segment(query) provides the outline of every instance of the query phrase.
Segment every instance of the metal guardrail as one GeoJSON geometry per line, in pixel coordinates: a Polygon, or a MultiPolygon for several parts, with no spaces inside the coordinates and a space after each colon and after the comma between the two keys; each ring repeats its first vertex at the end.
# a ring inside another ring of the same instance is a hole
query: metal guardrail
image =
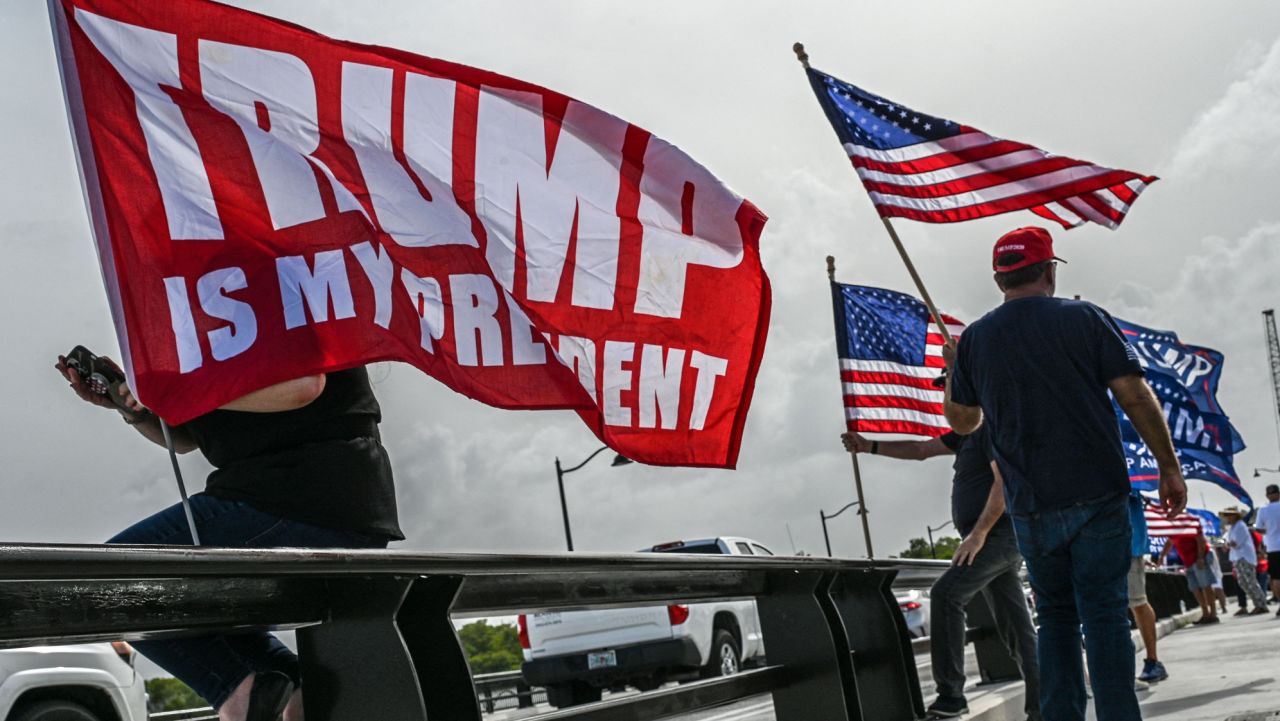
{"type": "Polygon", "coordinates": [[[479,721],[481,703],[449,615],[693,602],[725,598],[756,598],[771,665],[737,675],[543,714],[542,719],[646,719],[706,708],[771,692],[778,721],[916,719],[924,710],[906,625],[892,593],[892,585],[925,586],[946,567],[946,562],[879,562],[805,558],[748,558],[646,554],[611,556],[584,554],[540,556],[429,555],[392,551],[333,551],[194,548],[189,547],[0,545],[0,647],[189,635],[251,628],[296,629],[309,717],[317,721],[377,718],[411,721],[479,721]]]}
{"type": "MultiPolygon", "coordinates": [[[[524,682],[521,671],[514,671],[475,675],[473,679],[483,713],[494,713],[503,701],[514,700],[517,708],[531,707],[535,705],[537,692],[524,682]]],[[[217,713],[212,707],[200,707],[183,710],[154,712],[148,715],[148,721],[217,721],[218,717],[217,713]]]]}
{"type": "MultiPolygon", "coordinates": [[[[947,562],[657,555],[430,555],[391,551],[264,550],[142,546],[0,545],[0,647],[176,636],[250,629],[297,629],[309,716],[317,721],[376,718],[410,721],[479,721],[482,703],[449,615],[694,602],[727,598],[756,598],[770,666],[722,678],[541,714],[539,720],[639,721],[726,704],[756,694],[771,693],[778,721],[903,721],[924,715],[910,638],[891,589],[928,587],[948,566],[947,562]]],[[[976,617],[979,662],[987,676],[1001,645],[976,617]],[[983,637],[990,649],[984,662],[983,637]]],[[[167,721],[193,718],[174,714],[167,721]]]]}

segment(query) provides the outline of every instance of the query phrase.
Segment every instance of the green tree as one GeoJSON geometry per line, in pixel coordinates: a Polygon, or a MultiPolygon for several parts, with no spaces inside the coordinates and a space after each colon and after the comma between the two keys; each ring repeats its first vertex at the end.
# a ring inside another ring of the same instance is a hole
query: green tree
{"type": "Polygon", "coordinates": [[[909,548],[900,553],[900,558],[927,559],[935,558],[940,559],[951,559],[961,541],[959,537],[949,536],[935,538],[934,544],[937,556],[934,555],[927,540],[923,538],[913,538],[909,540],[909,548]]]}
{"type": "Polygon", "coordinates": [[[207,707],[207,703],[190,688],[182,682],[174,678],[156,678],[145,681],[145,689],[148,696],[148,705],[153,712],[183,710],[187,709],[207,707]]]}
{"type": "Polygon", "coordinates": [[[473,673],[478,674],[518,670],[523,660],[517,629],[513,626],[502,624],[491,626],[483,619],[463,626],[458,633],[464,650],[468,657],[473,673]]]}

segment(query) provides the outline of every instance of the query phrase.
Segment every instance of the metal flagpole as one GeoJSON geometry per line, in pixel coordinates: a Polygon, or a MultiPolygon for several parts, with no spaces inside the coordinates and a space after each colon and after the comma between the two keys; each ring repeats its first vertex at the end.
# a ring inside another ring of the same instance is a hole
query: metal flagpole
{"type": "Polygon", "coordinates": [[[157,419],[160,425],[175,475],[187,521],[194,545],[199,546],[201,544],[178,461],[177,456],[170,429],[166,422],[157,415],[157,419]]]}
{"type": "MultiPolygon", "coordinates": [[[[888,234],[906,267],[929,312],[941,334],[945,343],[950,344],[953,340],[943,319],[926,288],[889,218],[881,217],[882,222],[888,234]]],[[[806,71],[810,69],[809,58],[802,43],[797,42],[793,45],[793,49],[799,61],[806,71]]]]}
{"type": "MultiPolygon", "coordinates": [[[[858,453],[850,453],[858,502],[858,513],[861,519],[868,559],[874,558],[872,542],[868,516],[869,512],[865,500],[858,458],[858,453]]],[[[835,260],[833,256],[827,256],[827,270],[830,286],[834,292],[835,276],[835,260]]],[[[835,317],[835,308],[833,304],[833,319],[835,323],[839,324],[839,317],[835,317]]],[[[830,556],[829,540],[828,542],[828,552],[830,556]]],[[[824,534],[825,532],[825,518],[824,520],[824,534]]]]}

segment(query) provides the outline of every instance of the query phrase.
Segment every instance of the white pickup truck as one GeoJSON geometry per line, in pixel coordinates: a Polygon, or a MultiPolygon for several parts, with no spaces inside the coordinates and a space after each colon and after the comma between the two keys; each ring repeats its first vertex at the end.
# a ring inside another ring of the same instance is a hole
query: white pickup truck
{"type": "Polygon", "coordinates": [[[127,643],[105,643],[30,647],[0,651],[0,719],[7,721],[147,721],[146,697],[143,680],[134,667],[134,651],[127,643]]]}
{"type": "MultiPolygon", "coordinates": [[[[667,681],[736,674],[744,664],[763,661],[764,647],[755,600],[743,600],[520,615],[518,621],[520,641],[524,651],[523,675],[528,684],[546,687],[549,703],[560,708],[600,700],[603,689],[630,684],[643,691],[655,689],[667,681]]],[[[641,552],[770,556],[775,555],[763,545],[746,538],[723,537],[661,544],[641,552]]]]}

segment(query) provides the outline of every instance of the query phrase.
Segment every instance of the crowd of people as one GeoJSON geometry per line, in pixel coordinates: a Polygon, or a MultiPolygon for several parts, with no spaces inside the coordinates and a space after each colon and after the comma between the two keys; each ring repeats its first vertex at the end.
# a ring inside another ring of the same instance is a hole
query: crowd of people
{"type": "Polygon", "coordinates": [[[1170,677],[1158,655],[1155,611],[1146,599],[1145,578],[1148,564],[1180,563],[1201,609],[1200,625],[1219,623],[1218,607],[1227,612],[1222,570],[1229,565],[1240,586],[1239,615],[1269,613],[1265,589],[1280,593],[1280,581],[1262,576],[1270,564],[1280,563],[1280,488],[1267,487],[1268,505],[1257,512],[1255,535],[1238,506],[1223,510],[1224,540],[1215,546],[1203,535],[1173,537],[1157,561],[1150,561],[1144,497],[1132,491],[1112,398],[1127,415],[1159,464],[1159,511],[1172,519],[1186,508],[1186,487],[1167,425],[1135,351],[1108,312],[1091,303],[1055,297],[1058,262],[1048,231],[1032,226],[1011,231],[997,240],[993,252],[994,279],[1004,302],[967,328],[959,342],[944,347],[947,367],[934,385],[944,391],[946,417],[953,430],[940,438],[923,441],[872,441],[852,431],[841,438],[848,451],[915,460],[953,454],[952,520],[963,536],[950,568],[932,588],[932,657],[937,696],[927,710],[936,719],[967,713],[963,656],[966,605],[980,593],[988,600],[998,630],[1026,681],[1028,720],[1084,721],[1089,684],[1098,721],[1140,720],[1137,690],[1170,677]],[[1040,625],[1037,632],[1022,594],[1020,570],[1025,562],[1040,625]],[[1139,672],[1131,631],[1138,628],[1145,660],[1139,672]]]}

